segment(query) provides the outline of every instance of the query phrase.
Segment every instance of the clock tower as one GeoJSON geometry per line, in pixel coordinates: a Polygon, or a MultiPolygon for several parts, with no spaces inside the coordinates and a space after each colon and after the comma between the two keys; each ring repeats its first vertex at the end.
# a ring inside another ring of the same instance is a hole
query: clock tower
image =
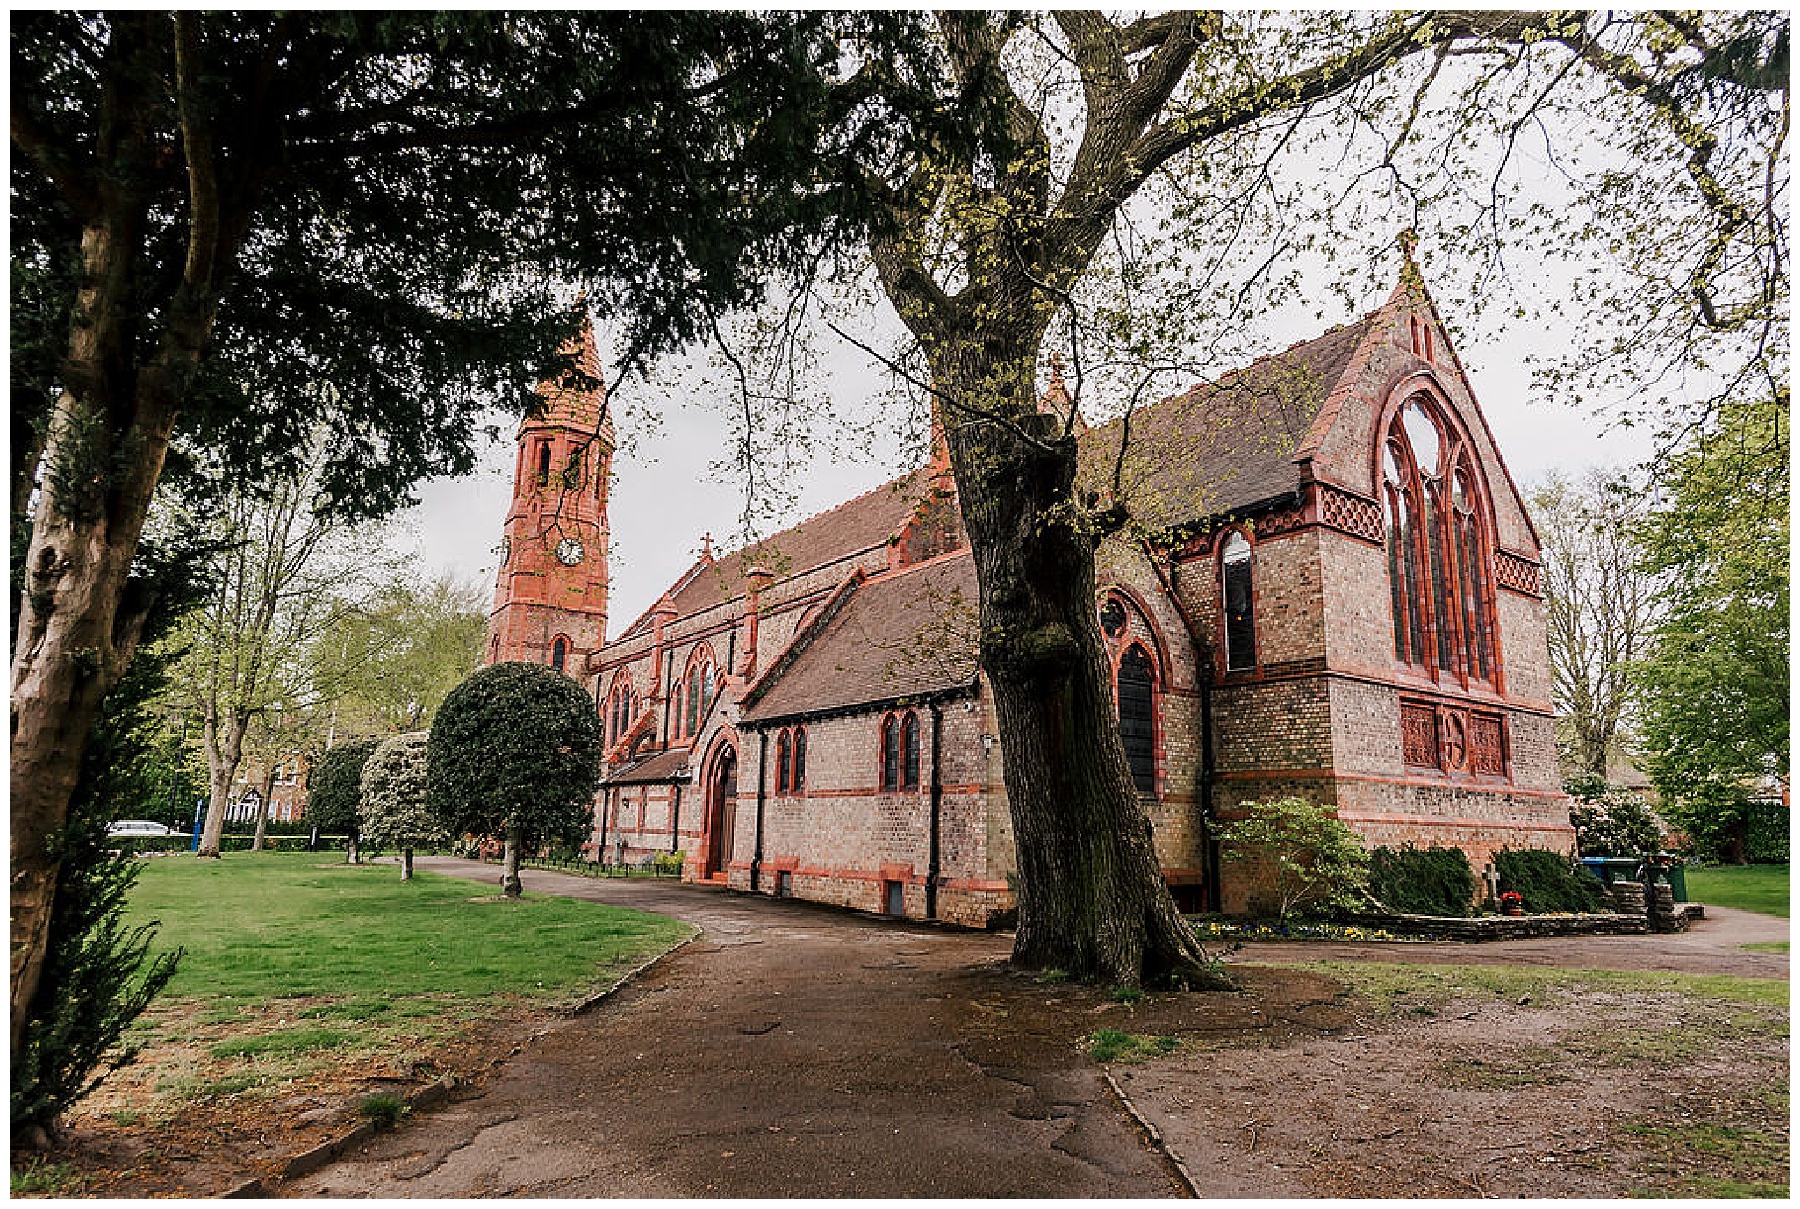
{"type": "Polygon", "coordinates": [[[542,411],[520,423],[514,486],[499,553],[500,561],[485,662],[521,661],[548,664],[579,679],[585,675],[585,660],[606,639],[608,528],[606,511],[615,438],[591,324],[584,318],[580,332],[565,349],[591,387],[572,374],[537,384],[542,411]]]}

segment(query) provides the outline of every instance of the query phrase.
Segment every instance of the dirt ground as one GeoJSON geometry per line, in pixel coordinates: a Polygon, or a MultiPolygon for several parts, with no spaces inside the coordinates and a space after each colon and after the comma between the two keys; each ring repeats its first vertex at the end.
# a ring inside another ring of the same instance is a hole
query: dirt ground
{"type": "MultiPolygon", "coordinates": [[[[1681,938],[1625,937],[1472,945],[1253,945],[1231,957],[1242,992],[1154,996],[1123,1004],[1102,990],[1025,978],[1003,965],[1010,938],[923,927],[668,883],[587,880],[530,871],[527,892],[567,893],[686,917],[703,933],[586,1015],[553,1020],[495,1020],[409,1075],[420,1082],[445,1069],[476,1077],[464,1093],[279,1190],[285,1196],[1187,1196],[1608,1196],[1659,1190],[1706,1196],[1721,1171],[1786,1182],[1788,1041],[1785,1008],[1725,1012],[1655,989],[1546,996],[1522,1003],[1477,985],[1396,1004],[1351,995],[1331,976],[1267,964],[1327,960],[1667,969],[1786,978],[1786,954],[1745,952],[1740,944],[1787,938],[1786,922],[1724,911],[1681,938]],[[1158,1131],[1168,1151],[1151,1144],[1083,1045],[1098,1030],[1168,1040],[1172,1053],[1106,1068],[1132,1108],[1158,1131]]],[[[295,1089],[286,1099],[222,1106],[150,1133],[87,1117],[71,1154],[89,1196],[209,1195],[272,1169],[344,1121],[344,1106],[377,1084],[348,1071],[340,1086],[295,1089]]],[[[422,864],[492,880],[492,868],[443,859],[422,864]]]]}

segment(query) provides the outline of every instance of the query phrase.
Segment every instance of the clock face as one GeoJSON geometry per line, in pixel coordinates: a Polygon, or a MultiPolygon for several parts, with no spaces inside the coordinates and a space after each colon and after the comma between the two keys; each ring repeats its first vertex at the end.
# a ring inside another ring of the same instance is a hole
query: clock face
{"type": "Polygon", "coordinates": [[[567,537],[560,540],[555,549],[556,556],[564,565],[575,566],[581,562],[585,554],[583,545],[577,539],[567,537]]]}

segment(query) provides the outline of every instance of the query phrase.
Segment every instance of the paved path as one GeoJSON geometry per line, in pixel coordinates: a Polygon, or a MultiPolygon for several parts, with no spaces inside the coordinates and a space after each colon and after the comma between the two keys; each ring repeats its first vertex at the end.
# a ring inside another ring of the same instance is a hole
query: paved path
{"type": "MultiPolygon", "coordinates": [[[[297,1196],[702,1196],[1163,1197],[1178,1187],[1104,1088],[1098,1070],[1063,1038],[981,1029],[983,988],[993,985],[992,964],[1008,952],[1008,938],[921,927],[667,882],[595,880],[527,870],[527,892],[562,894],[667,913],[699,925],[703,933],[593,1012],[562,1024],[506,1063],[475,1096],[432,1112],[284,1191],[297,1196]]],[[[495,881],[494,867],[433,857],[418,867],[495,881]]]]}
{"type": "MultiPolygon", "coordinates": [[[[532,870],[524,873],[528,890],[655,910],[696,924],[702,934],[584,1017],[566,1021],[508,1061],[474,1092],[282,1191],[298,1196],[703,1196],[1162,1197],[1180,1190],[1129,1122],[1071,1038],[1110,1023],[1107,1004],[1074,1006],[1021,979],[1011,989],[995,971],[1010,938],[930,928],[663,881],[590,879],[532,870]]],[[[1431,945],[1257,944],[1233,956],[1234,964],[1320,960],[1532,964],[1787,976],[1787,954],[1744,952],[1741,944],[1788,938],[1787,921],[1718,909],[1684,935],[1431,945]]],[[[494,883],[495,867],[447,858],[421,858],[420,867],[494,883]]],[[[1217,1015],[1225,1005],[1195,1001],[1194,1010],[1217,1015]]]]}

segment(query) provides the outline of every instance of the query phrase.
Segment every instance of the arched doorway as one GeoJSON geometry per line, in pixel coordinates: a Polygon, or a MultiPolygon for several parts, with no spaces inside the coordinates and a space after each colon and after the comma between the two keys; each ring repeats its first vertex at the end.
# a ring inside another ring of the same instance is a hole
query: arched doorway
{"type": "Polygon", "coordinates": [[[732,859],[737,785],[737,759],[735,751],[727,745],[714,760],[711,773],[706,782],[706,800],[704,859],[701,877],[710,877],[726,871],[732,859]]]}

